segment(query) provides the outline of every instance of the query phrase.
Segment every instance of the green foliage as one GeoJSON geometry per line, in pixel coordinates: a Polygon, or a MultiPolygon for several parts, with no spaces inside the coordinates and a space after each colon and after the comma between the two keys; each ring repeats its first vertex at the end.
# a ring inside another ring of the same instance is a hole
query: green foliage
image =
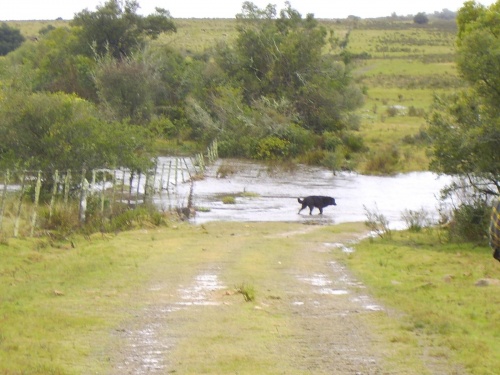
{"type": "Polygon", "coordinates": [[[414,232],[420,232],[424,228],[428,227],[431,223],[429,217],[429,213],[425,209],[421,208],[420,210],[412,210],[406,209],[402,211],[401,217],[405,222],[409,231],[414,232]]]}
{"type": "Polygon", "coordinates": [[[100,56],[109,54],[118,59],[131,55],[134,50],[144,45],[146,36],[156,38],[161,32],[176,32],[176,27],[168,11],[158,7],[155,14],[144,17],[137,14],[139,3],[135,1],[126,1],[124,7],[120,0],[109,0],[102,5],[97,7],[95,13],[86,9],[76,14],[70,25],[78,28],[78,35],[81,47],[85,54],[90,56],[94,53],[100,56]]]}
{"type": "Polygon", "coordinates": [[[366,218],[365,223],[366,227],[375,235],[375,234],[381,238],[392,238],[392,232],[389,226],[389,222],[387,218],[382,214],[381,214],[376,206],[372,211],[365,206],[363,206],[366,214],[366,218]]]}
{"type": "Polygon", "coordinates": [[[148,66],[142,62],[134,59],[124,58],[117,60],[109,56],[100,60],[94,74],[97,91],[101,104],[109,119],[116,119],[120,121],[129,121],[135,124],[143,124],[150,121],[153,111],[153,85],[155,84],[153,72],[149,71],[148,66]]]}
{"type": "Polygon", "coordinates": [[[65,92],[69,94],[76,94],[82,98],[90,100],[96,100],[96,91],[92,77],[92,72],[95,66],[95,60],[79,53],[75,29],[62,27],[55,28],[41,36],[37,43],[25,43],[18,49],[9,55],[10,85],[18,90],[35,91],[65,92]]]}
{"type": "Polygon", "coordinates": [[[390,147],[388,146],[368,155],[368,160],[365,168],[368,173],[375,174],[379,174],[388,175],[393,174],[399,169],[397,168],[400,158],[400,152],[398,147],[394,146],[390,147]]]}
{"type": "Polygon", "coordinates": [[[92,104],[73,95],[36,93],[29,95],[15,94],[4,99],[0,108],[0,135],[4,142],[0,149],[0,161],[9,167],[18,162],[25,168],[52,170],[56,169],[63,170],[69,169],[80,170],[84,165],[87,169],[125,166],[134,170],[143,169],[150,165],[151,140],[148,132],[125,124],[107,123],[96,117],[96,110],[92,104]]]}
{"type": "Polygon", "coordinates": [[[221,199],[224,205],[225,204],[235,204],[236,202],[236,200],[234,196],[225,196],[221,199]]]}
{"type": "Polygon", "coordinates": [[[488,234],[488,229],[490,222],[491,210],[491,206],[483,200],[477,199],[470,202],[463,203],[452,211],[453,219],[449,226],[449,235],[451,240],[455,242],[461,242],[463,241],[481,243],[485,245],[487,244],[488,234]]]}
{"type": "Polygon", "coordinates": [[[430,132],[434,140],[433,160],[432,167],[439,172],[469,176],[475,188],[491,194],[500,192],[500,160],[499,156],[500,144],[500,110],[498,104],[500,97],[500,46],[498,17],[500,6],[500,1],[487,8],[474,2],[466,2],[459,12],[457,20],[458,24],[458,68],[464,78],[469,84],[469,88],[447,97],[436,97],[435,106],[430,118],[430,132]]]}
{"type": "Polygon", "coordinates": [[[362,102],[361,92],[353,84],[344,64],[323,57],[323,50],[327,43],[327,31],[309,14],[305,19],[287,3],[277,18],[276,7],[271,5],[264,9],[260,9],[250,2],[243,4],[243,12],[237,16],[238,26],[238,35],[234,48],[226,45],[218,48],[217,61],[222,70],[236,82],[240,82],[245,87],[244,100],[249,105],[263,97],[279,100],[283,97],[292,104],[295,111],[300,116],[303,126],[320,133],[326,130],[336,131],[347,126],[345,114],[358,108],[362,102]]]}
{"type": "Polygon", "coordinates": [[[270,136],[260,140],[257,144],[254,156],[255,158],[263,160],[280,160],[288,158],[290,145],[289,141],[281,139],[275,136],[270,136]]]}
{"type": "Polygon", "coordinates": [[[236,288],[237,293],[239,293],[243,295],[245,301],[248,302],[254,302],[256,297],[256,294],[254,286],[243,283],[244,284],[242,284],[236,288]]]}
{"type": "Polygon", "coordinates": [[[21,34],[20,30],[11,27],[5,23],[0,24],[0,56],[3,56],[16,49],[24,42],[25,38],[21,34]]]}
{"type": "Polygon", "coordinates": [[[426,14],[422,12],[418,12],[413,18],[414,23],[421,25],[424,25],[428,23],[429,21],[429,20],[426,14]]]}

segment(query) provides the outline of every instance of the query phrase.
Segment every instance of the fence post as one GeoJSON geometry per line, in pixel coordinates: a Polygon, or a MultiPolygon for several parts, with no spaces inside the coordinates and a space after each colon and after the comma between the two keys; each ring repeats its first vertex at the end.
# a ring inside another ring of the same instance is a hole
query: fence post
{"type": "Polygon", "coordinates": [[[22,203],[24,194],[25,185],[26,171],[23,171],[22,175],[22,179],[20,195],[16,217],[14,227],[14,237],[17,238],[18,236],[20,219],[22,207],[22,203]]]}
{"type": "Polygon", "coordinates": [[[3,216],[5,208],[7,191],[7,187],[9,183],[10,177],[10,173],[8,169],[4,174],[4,185],[2,195],[2,203],[0,207],[0,232],[2,228],[3,216]]]}
{"type": "Polygon", "coordinates": [[[101,216],[105,215],[104,214],[105,193],[105,187],[107,178],[106,177],[106,172],[104,171],[102,171],[103,175],[103,179],[101,193],[100,197],[101,211],[101,216]]]}
{"type": "Polygon", "coordinates": [[[40,192],[41,188],[41,175],[42,173],[40,169],[38,172],[36,185],[35,188],[34,206],[33,209],[31,223],[31,229],[30,236],[33,237],[35,228],[36,227],[37,213],[39,201],[40,192]]]}
{"type": "Polygon", "coordinates": [[[169,195],[170,178],[171,174],[172,161],[170,159],[169,163],[169,167],[167,179],[167,195],[169,195]]]}
{"type": "Polygon", "coordinates": [[[174,182],[175,180],[175,185],[177,188],[178,180],[178,159],[176,156],[175,163],[175,177],[174,182]]]}
{"type": "Polygon", "coordinates": [[[68,202],[69,194],[71,179],[71,171],[72,170],[68,169],[64,180],[64,202],[65,206],[66,206],[68,202]]]}
{"type": "Polygon", "coordinates": [[[57,190],[59,181],[58,170],[55,170],[53,177],[53,185],[50,203],[49,210],[49,220],[51,219],[54,207],[55,201],[55,197],[57,193],[57,190]]]}
{"type": "Polygon", "coordinates": [[[87,202],[87,195],[88,183],[85,177],[86,170],[84,169],[83,168],[81,179],[80,194],[79,211],[79,215],[80,223],[84,223],[85,221],[86,210],[87,202]]]}
{"type": "Polygon", "coordinates": [[[131,204],[132,195],[132,191],[133,187],[132,188],[133,178],[134,173],[131,169],[130,171],[129,182],[129,187],[128,204],[129,208],[131,204]]]}
{"type": "MultiPolygon", "coordinates": [[[[159,191],[160,197],[160,201],[161,199],[161,198],[163,187],[164,172],[165,168],[165,164],[162,164],[162,169],[160,179],[159,191]]],[[[167,189],[168,187],[168,182],[167,184],[167,189]]]]}
{"type": "Polygon", "coordinates": [[[110,202],[110,216],[112,216],[113,212],[113,206],[115,202],[116,188],[116,173],[117,175],[116,169],[114,169],[113,176],[113,180],[112,184],[113,188],[112,189],[112,196],[110,202]]]}
{"type": "Polygon", "coordinates": [[[92,180],[90,185],[89,186],[89,192],[92,197],[94,194],[96,183],[96,171],[94,168],[92,171],[92,180]]]}
{"type": "Polygon", "coordinates": [[[186,167],[187,172],[189,176],[190,180],[192,180],[192,176],[189,170],[189,168],[185,158],[183,158],[184,163],[186,167]]]}
{"type": "Polygon", "coordinates": [[[137,187],[136,192],[136,196],[135,201],[136,199],[135,206],[137,208],[139,200],[140,187],[141,177],[142,172],[139,172],[138,175],[137,187]]]}

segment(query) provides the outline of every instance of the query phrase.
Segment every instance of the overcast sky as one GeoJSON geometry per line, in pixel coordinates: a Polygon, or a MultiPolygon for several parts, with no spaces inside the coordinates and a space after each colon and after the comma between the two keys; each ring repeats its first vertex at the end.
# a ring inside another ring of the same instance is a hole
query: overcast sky
{"type": "MultiPolygon", "coordinates": [[[[463,5],[464,0],[419,0],[415,1],[395,0],[290,0],[291,6],[304,16],[309,13],[313,13],[316,18],[345,18],[350,15],[366,18],[390,16],[393,12],[399,15],[414,15],[420,12],[431,13],[445,9],[456,11],[463,5]]],[[[0,0],[0,20],[53,20],[60,17],[67,20],[72,19],[75,14],[86,8],[92,11],[96,11],[96,6],[104,4],[105,0],[0,0]]],[[[138,0],[140,7],[139,13],[145,15],[152,13],[156,6],[169,10],[173,18],[232,18],[241,11],[242,0],[138,0]]],[[[284,1],[255,0],[251,1],[260,8],[264,8],[268,3],[275,4],[279,8],[283,7],[284,1]]],[[[476,2],[486,5],[492,5],[496,0],[480,0],[476,2]]]]}

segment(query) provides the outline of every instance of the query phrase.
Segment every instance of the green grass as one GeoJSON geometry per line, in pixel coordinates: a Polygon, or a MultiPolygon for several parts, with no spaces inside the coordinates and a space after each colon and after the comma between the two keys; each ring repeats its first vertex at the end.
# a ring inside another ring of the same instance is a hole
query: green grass
{"type": "Polygon", "coordinates": [[[370,291],[392,309],[402,312],[400,330],[387,333],[394,336],[391,340],[398,341],[408,339],[408,334],[419,337],[432,346],[430,356],[445,356],[454,362],[462,363],[470,373],[479,375],[494,374],[500,363],[500,331],[498,327],[500,312],[497,307],[500,303],[500,286],[479,287],[474,284],[481,278],[498,278],[498,263],[492,259],[489,248],[467,244],[456,244],[444,243],[436,230],[419,234],[406,232],[394,233],[392,240],[367,240],[356,246],[356,251],[346,258],[347,265],[369,286],[370,291]]]}

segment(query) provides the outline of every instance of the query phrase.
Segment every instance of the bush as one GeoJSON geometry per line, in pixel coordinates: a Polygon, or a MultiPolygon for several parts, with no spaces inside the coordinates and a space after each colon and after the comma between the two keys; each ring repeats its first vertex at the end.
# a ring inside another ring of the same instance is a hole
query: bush
{"type": "Polygon", "coordinates": [[[465,203],[453,210],[452,216],[452,220],[449,227],[449,232],[450,240],[458,242],[464,241],[486,243],[488,238],[488,229],[490,221],[491,207],[485,202],[478,199],[469,203],[465,203]]]}
{"type": "Polygon", "coordinates": [[[401,217],[405,222],[409,230],[413,232],[420,232],[423,228],[427,227],[431,224],[429,216],[427,212],[423,208],[417,211],[415,211],[406,209],[402,212],[401,217]]]}
{"type": "Polygon", "coordinates": [[[389,227],[389,221],[384,215],[379,212],[376,206],[374,211],[370,211],[366,206],[363,206],[367,217],[365,224],[372,232],[382,238],[392,238],[392,233],[389,227]]]}
{"type": "Polygon", "coordinates": [[[370,155],[370,158],[366,166],[367,171],[371,173],[389,174],[393,174],[397,169],[397,165],[399,161],[400,156],[399,149],[396,147],[388,148],[378,151],[374,154],[370,155]]]}
{"type": "Polygon", "coordinates": [[[281,139],[275,136],[269,136],[262,139],[258,142],[254,156],[255,158],[263,160],[278,160],[287,158],[289,155],[290,142],[286,140],[281,139]]]}

